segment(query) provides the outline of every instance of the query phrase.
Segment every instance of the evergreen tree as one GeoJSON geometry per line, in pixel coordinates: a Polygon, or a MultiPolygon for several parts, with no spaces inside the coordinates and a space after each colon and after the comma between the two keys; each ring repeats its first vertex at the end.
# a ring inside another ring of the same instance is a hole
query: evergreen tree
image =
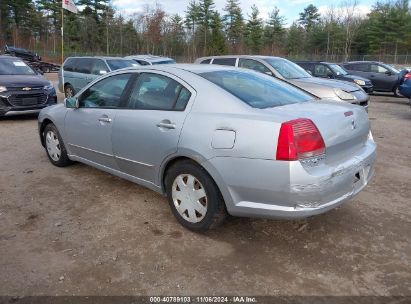
{"type": "Polygon", "coordinates": [[[249,15],[249,19],[246,26],[246,43],[247,45],[253,53],[259,53],[261,49],[263,42],[263,22],[261,18],[259,16],[259,11],[256,5],[251,6],[251,15],[249,15]]]}
{"type": "Polygon", "coordinates": [[[239,4],[239,0],[228,0],[224,9],[226,13],[223,17],[223,21],[225,26],[225,30],[229,44],[234,50],[238,49],[239,45],[243,39],[244,33],[244,19],[241,8],[239,4]]]}
{"type": "Polygon", "coordinates": [[[218,55],[225,54],[227,53],[227,49],[225,37],[223,30],[223,25],[220,14],[218,12],[214,12],[210,23],[211,31],[210,41],[208,50],[210,55],[218,55]]]}
{"type": "Polygon", "coordinates": [[[199,5],[199,18],[203,35],[203,54],[205,55],[207,52],[207,39],[209,32],[211,20],[214,14],[213,10],[215,5],[213,0],[200,0],[199,5]]]}
{"type": "Polygon", "coordinates": [[[276,6],[270,14],[266,25],[264,29],[264,38],[265,42],[269,45],[272,53],[274,53],[275,46],[277,46],[277,49],[283,47],[284,44],[283,41],[285,37],[285,30],[284,26],[285,22],[285,18],[281,16],[279,10],[276,6]]]}
{"type": "Polygon", "coordinates": [[[305,8],[303,12],[300,13],[299,22],[300,24],[304,26],[307,31],[313,26],[317,23],[319,22],[320,18],[317,7],[312,4],[310,4],[305,8]]]}

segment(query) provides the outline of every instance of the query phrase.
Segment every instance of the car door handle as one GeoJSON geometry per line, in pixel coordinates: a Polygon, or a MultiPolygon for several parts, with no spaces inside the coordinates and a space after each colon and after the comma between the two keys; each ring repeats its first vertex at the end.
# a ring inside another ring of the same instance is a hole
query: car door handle
{"type": "Polygon", "coordinates": [[[112,119],[107,117],[102,117],[98,118],[98,121],[107,123],[111,123],[112,121],[112,119]]]}
{"type": "Polygon", "coordinates": [[[177,126],[173,123],[169,122],[167,123],[165,122],[161,122],[157,124],[157,127],[165,129],[175,129],[176,127],[177,126]]]}

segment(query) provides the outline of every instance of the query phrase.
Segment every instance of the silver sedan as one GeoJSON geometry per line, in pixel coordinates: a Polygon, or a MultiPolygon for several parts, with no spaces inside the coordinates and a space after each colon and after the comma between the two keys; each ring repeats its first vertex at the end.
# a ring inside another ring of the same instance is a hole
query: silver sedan
{"type": "Polygon", "coordinates": [[[142,185],[167,196],[172,211],[179,222],[190,230],[203,231],[216,226],[222,221],[227,213],[237,216],[292,219],[307,217],[325,212],[349,200],[363,189],[373,176],[376,153],[376,145],[372,137],[367,113],[362,107],[333,101],[314,101],[312,96],[284,82],[254,71],[211,65],[168,65],[125,69],[110,73],[96,80],[64,103],[44,109],[39,116],[39,129],[41,141],[52,164],[62,167],[78,161],[142,185]]]}

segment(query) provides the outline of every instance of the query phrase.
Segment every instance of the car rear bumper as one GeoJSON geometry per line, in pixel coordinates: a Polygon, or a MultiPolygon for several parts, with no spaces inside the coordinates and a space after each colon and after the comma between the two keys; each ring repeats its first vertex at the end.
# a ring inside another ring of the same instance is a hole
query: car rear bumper
{"type": "Polygon", "coordinates": [[[374,164],[376,156],[376,146],[373,140],[369,140],[360,151],[345,161],[333,166],[325,164],[310,168],[305,167],[299,161],[289,162],[240,158],[229,158],[217,157],[206,162],[205,167],[215,173],[214,177],[224,197],[228,212],[235,216],[289,219],[303,218],[323,213],[348,201],[360,192],[370,181],[374,174],[374,164]]]}

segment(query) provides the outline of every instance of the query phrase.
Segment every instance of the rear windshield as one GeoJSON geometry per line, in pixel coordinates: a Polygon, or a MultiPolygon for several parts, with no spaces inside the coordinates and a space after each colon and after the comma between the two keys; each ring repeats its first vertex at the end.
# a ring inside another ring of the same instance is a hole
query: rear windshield
{"type": "Polygon", "coordinates": [[[172,64],[177,63],[173,60],[165,60],[161,61],[157,61],[151,63],[154,65],[163,64],[172,64]]]}
{"type": "Polygon", "coordinates": [[[275,78],[263,74],[251,73],[241,71],[229,70],[218,71],[199,73],[199,75],[219,86],[244,102],[254,108],[268,108],[297,103],[309,101],[314,99],[311,95],[282,81],[274,79],[275,78]]]}
{"type": "Polygon", "coordinates": [[[6,58],[8,59],[0,59],[0,75],[35,75],[36,73],[26,64],[22,61],[14,58],[10,59],[6,58]]]}
{"type": "Polygon", "coordinates": [[[107,63],[112,71],[120,69],[125,68],[136,66],[138,66],[140,65],[133,60],[117,59],[109,59],[111,60],[107,60],[106,59],[107,63]]]}

